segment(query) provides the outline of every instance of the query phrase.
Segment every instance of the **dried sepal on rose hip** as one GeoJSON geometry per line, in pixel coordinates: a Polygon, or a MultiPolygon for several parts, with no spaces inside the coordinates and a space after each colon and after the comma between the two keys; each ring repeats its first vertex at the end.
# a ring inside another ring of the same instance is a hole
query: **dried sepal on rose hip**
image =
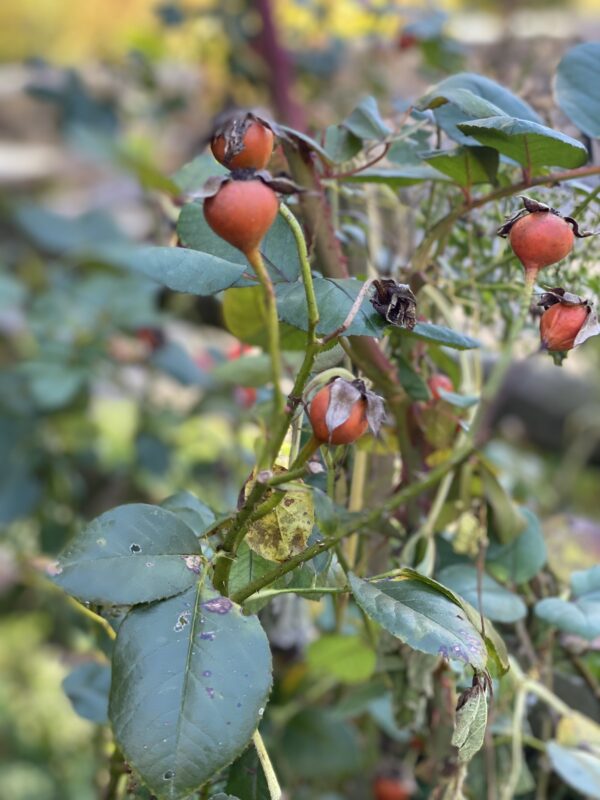
{"type": "Polygon", "coordinates": [[[211,140],[211,150],[217,161],[231,170],[248,168],[260,170],[265,168],[269,161],[273,152],[274,138],[272,123],[264,117],[253,111],[236,111],[224,114],[217,118],[211,140]]]}
{"type": "Polygon", "coordinates": [[[526,272],[535,276],[539,270],[558,262],[567,256],[572,250],[575,237],[582,238],[592,236],[594,232],[581,231],[575,218],[562,216],[558,211],[547,205],[521,195],[524,207],[500,227],[497,232],[499,236],[508,237],[513,251],[521,262],[526,272]]]}
{"type": "Polygon", "coordinates": [[[540,322],[540,335],[543,348],[552,353],[564,353],[581,344],[588,339],[600,333],[600,326],[597,315],[592,306],[586,299],[566,291],[560,286],[547,291],[542,295],[538,304],[544,309],[540,322]]]}
{"type": "Polygon", "coordinates": [[[405,329],[412,330],[416,323],[416,298],[408,285],[399,283],[392,279],[374,280],[372,284],[375,291],[375,295],[370,300],[375,310],[383,316],[388,323],[405,329]]]}
{"type": "Polygon", "coordinates": [[[336,445],[353,443],[370,429],[373,434],[378,434],[385,418],[385,411],[383,401],[381,397],[367,389],[365,383],[359,379],[349,381],[340,377],[335,377],[315,394],[310,404],[308,413],[315,439],[323,443],[336,445]]]}

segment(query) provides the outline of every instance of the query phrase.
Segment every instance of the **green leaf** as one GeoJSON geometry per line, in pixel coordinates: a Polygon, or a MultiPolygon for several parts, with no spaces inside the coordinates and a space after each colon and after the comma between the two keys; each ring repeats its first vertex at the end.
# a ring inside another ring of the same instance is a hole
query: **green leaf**
{"type": "Polygon", "coordinates": [[[600,759],[596,754],[575,748],[564,747],[553,741],[547,743],[546,751],[553,768],[567,784],[583,794],[588,798],[600,799],[600,759]]]}
{"type": "Polygon", "coordinates": [[[496,149],[499,153],[516,161],[524,167],[536,170],[540,167],[547,166],[574,168],[586,163],[588,159],[588,152],[583,144],[557,131],[534,122],[503,116],[498,116],[482,120],[459,124],[459,129],[474,138],[483,145],[496,149]]]}
{"type": "Polygon", "coordinates": [[[243,615],[239,607],[207,587],[198,584],[183,594],[165,601],[131,610],[121,625],[114,648],[113,673],[109,711],[115,737],[127,760],[159,798],[174,800],[184,798],[240,754],[256,729],[266,704],[271,686],[271,658],[267,638],[257,618],[243,615]]]}
{"type": "Polygon", "coordinates": [[[399,379],[402,386],[413,401],[429,401],[431,397],[427,384],[406,358],[400,354],[396,354],[394,358],[397,365],[399,379]]]}
{"type": "Polygon", "coordinates": [[[309,149],[319,154],[319,155],[325,162],[330,164],[333,163],[331,158],[327,151],[313,138],[302,132],[284,125],[278,125],[277,129],[288,135],[292,140],[296,140],[309,149]]]}
{"type": "Polygon", "coordinates": [[[423,154],[423,159],[433,167],[449,177],[461,187],[468,187],[482,183],[493,183],[496,179],[499,161],[498,151],[488,147],[470,147],[464,146],[451,151],[434,151],[423,154]]]}
{"type": "Polygon", "coordinates": [[[458,333],[446,327],[431,323],[417,322],[412,331],[403,331],[402,334],[413,336],[420,339],[449,347],[455,349],[463,350],[479,348],[481,346],[479,341],[467,335],[458,333]]]}
{"type": "Polygon", "coordinates": [[[106,246],[93,249],[93,256],[109,264],[144,275],[175,291],[199,295],[212,295],[235,284],[246,269],[242,264],[233,263],[206,253],[178,247],[150,247],[122,245],[106,246]]]}
{"type": "Polygon", "coordinates": [[[369,96],[364,98],[349,116],[343,121],[342,125],[347,128],[350,132],[360,139],[367,140],[383,140],[392,134],[392,130],[388,127],[381,117],[377,102],[374,97],[369,96]]]}
{"type": "Polygon", "coordinates": [[[464,661],[478,670],[484,671],[487,661],[486,646],[478,631],[461,611],[461,606],[451,599],[452,595],[434,581],[415,578],[404,578],[400,580],[385,580],[369,583],[350,574],[349,580],[354,596],[364,612],[392,634],[414,649],[431,654],[464,661]]]}
{"type": "Polygon", "coordinates": [[[600,42],[588,42],[573,47],[567,51],[558,65],[554,87],[554,91],[557,103],[568,118],[583,132],[591,137],[600,138],[600,42]]]}
{"type": "MultiPolygon", "coordinates": [[[[320,314],[320,320],[317,330],[320,335],[331,333],[344,322],[364,282],[354,279],[331,279],[314,277],[314,287],[320,314]]],[[[306,332],[308,325],[308,317],[305,293],[302,281],[291,284],[281,284],[276,287],[277,305],[280,319],[306,332]]],[[[386,323],[382,316],[377,313],[366,297],[358,314],[344,335],[351,335],[381,337],[386,323]]]]}
{"type": "Polygon", "coordinates": [[[310,644],[306,653],[306,657],[309,668],[316,674],[330,676],[344,683],[358,683],[368,680],[373,674],[376,664],[376,655],[372,648],[359,636],[355,635],[350,636],[335,634],[330,634],[317,639],[310,644]]]}
{"type": "Polygon", "coordinates": [[[532,578],[542,569],[547,559],[546,545],[538,518],[529,509],[521,507],[519,511],[521,516],[525,519],[526,527],[519,535],[510,542],[505,545],[492,541],[489,546],[486,557],[488,567],[499,579],[519,584],[524,583],[532,578]]]}
{"type": "MultiPolygon", "coordinates": [[[[231,568],[229,579],[229,592],[232,596],[243,589],[253,581],[273,570],[275,564],[251,550],[247,543],[243,542],[239,548],[231,568]]],[[[244,608],[256,613],[269,603],[270,597],[262,598],[256,597],[245,601],[244,608]]],[[[285,584],[284,579],[280,579],[269,585],[271,589],[282,588],[285,584]]]]}
{"type": "Polygon", "coordinates": [[[363,769],[363,758],[355,729],[339,719],[330,711],[316,708],[302,710],[287,724],[281,742],[282,757],[285,772],[292,779],[305,780],[307,775],[314,781],[339,778],[357,773],[363,769]]]}
{"type": "Polygon", "coordinates": [[[520,509],[498,479],[492,470],[482,458],[480,463],[482,480],[485,498],[491,508],[492,516],[492,529],[495,536],[502,544],[507,544],[520,535],[525,528],[527,523],[520,509]]]}
{"type": "Polygon", "coordinates": [[[566,601],[559,598],[544,598],[535,605],[535,615],[562,631],[580,636],[590,641],[600,635],[600,600],[592,600],[581,599],[571,602],[566,601]]]}
{"type": "Polygon", "coordinates": [[[27,378],[30,391],[37,406],[44,410],[49,411],[61,408],[69,403],[82,388],[86,382],[87,374],[82,368],[74,367],[62,362],[44,361],[31,361],[20,364],[20,370],[27,378]]]}
{"type": "Polygon", "coordinates": [[[65,590],[82,600],[103,605],[129,605],[148,602],[173,595],[188,589],[195,581],[199,570],[198,558],[190,555],[198,552],[198,542],[192,530],[172,512],[156,506],[141,504],[129,504],[112,509],[95,519],[74,538],[59,558],[55,582],[65,590]]]}
{"type": "Polygon", "coordinates": [[[14,214],[16,223],[37,246],[50,253],[58,254],[87,249],[95,245],[102,245],[107,242],[125,242],[125,236],[108,215],[100,212],[92,212],[76,217],[68,217],[31,204],[22,204],[16,208],[14,214]]]}
{"type": "Polygon", "coordinates": [[[586,599],[600,600],[600,565],[596,565],[586,570],[574,571],[571,576],[571,586],[573,594],[578,597],[586,596],[586,599]]]}
{"type": "Polygon", "coordinates": [[[451,742],[458,750],[458,760],[462,763],[468,763],[483,746],[488,714],[486,692],[482,686],[476,685],[471,689],[467,690],[465,700],[456,713],[455,726],[451,742]]]}
{"type": "Polygon", "coordinates": [[[104,726],[108,721],[108,699],[111,680],[111,669],[109,665],[96,662],[86,662],[75,667],[63,681],[62,687],[77,714],[83,718],[104,726]]]}
{"type": "MultiPolygon", "coordinates": [[[[268,349],[267,316],[264,295],[260,286],[254,286],[245,288],[231,288],[224,293],[223,302],[223,318],[227,329],[236,337],[246,343],[262,347],[264,351],[268,349]]],[[[306,334],[283,322],[279,327],[281,350],[300,350],[304,352],[306,345],[306,334]]],[[[283,286],[297,286],[301,288],[302,284],[279,284],[275,289],[283,291],[283,286]]]]}
{"type": "MultiPolygon", "coordinates": [[[[513,623],[526,616],[527,608],[519,596],[504,588],[488,575],[484,573],[482,577],[482,607],[484,615],[493,621],[508,623],[513,623]]],[[[439,581],[450,588],[462,597],[474,607],[478,609],[477,576],[477,569],[470,565],[457,564],[444,568],[437,576],[439,581]]]]}
{"type": "Polygon", "coordinates": [[[437,391],[443,400],[450,404],[460,408],[469,408],[477,404],[480,400],[479,396],[467,396],[448,391],[438,387],[437,391]]]}
{"type": "MultiPolygon", "coordinates": [[[[447,78],[436,85],[428,94],[432,96],[443,96],[451,91],[454,93],[457,89],[465,89],[498,107],[502,113],[524,120],[541,123],[540,118],[531,107],[504,87],[484,76],[472,73],[458,73],[447,78]]],[[[449,137],[462,144],[475,144],[473,139],[465,135],[457,128],[458,124],[473,118],[470,113],[466,113],[455,103],[448,103],[437,108],[434,112],[437,124],[444,130],[449,137]]],[[[464,104],[465,97],[461,96],[464,104]]]]}
{"type": "Polygon", "coordinates": [[[446,181],[439,171],[427,165],[419,165],[407,164],[396,168],[368,168],[344,178],[343,181],[354,183],[384,183],[392,188],[397,188],[414,185],[426,181],[446,181]]]}
{"type": "Polygon", "coordinates": [[[252,745],[232,764],[229,770],[227,782],[225,790],[244,800],[272,800],[265,777],[255,749],[252,745]]]}
{"type": "Polygon", "coordinates": [[[455,106],[464,114],[466,119],[476,119],[502,115],[503,113],[501,108],[467,88],[435,88],[421,98],[415,106],[416,110],[435,109],[448,103],[455,106]]]}
{"type": "Polygon", "coordinates": [[[325,149],[334,163],[342,163],[351,159],[359,153],[362,148],[362,140],[347,129],[339,125],[329,125],[325,132],[325,149]]]}
{"type": "Polygon", "coordinates": [[[215,522],[216,516],[212,509],[205,504],[189,491],[181,491],[168,497],[161,503],[161,507],[166,509],[180,518],[194,532],[196,536],[200,536],[215,522]]]}
{"type": "Polygon", "coordinates": [[[224,167],[213,157],[212,153],[208,152],[200,155],[184,165],[172,176],[172,180],[177,184],[182,192],[192,192],[198,190],[210,177],[227,174],[228,170],[224,167]]]}
{"type": "Polygon", "coordinates": [[[14,277],[8,274],[0,274],[0,311],[4,310],[13,309],[20,307],[24,301],[26,296],[26,291],[24,285],[14,277]]]}

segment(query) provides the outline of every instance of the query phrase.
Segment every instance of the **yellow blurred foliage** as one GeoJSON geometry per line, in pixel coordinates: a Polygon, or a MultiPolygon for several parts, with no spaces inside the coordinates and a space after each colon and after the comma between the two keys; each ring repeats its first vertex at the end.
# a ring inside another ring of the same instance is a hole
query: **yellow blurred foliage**
{"type": "MultiPolygon", "coordinates": [[[[95,59],[118,59],[134,47],[154,55],[182,60],[207,60],[213,57],[215,43],[222,51],[228,47],[225,33],[218,17],[209,13],[215,10],[239,19],[249,5],[242,0],[181,0],[181,8],[195,13],[186,24],[169,28],[162,25],[154,10],[166,0],[22,0],[0,3],[0,62],[38,56],[60,64],[72,64],[95,59]]],[[[372,35],[392,39],[410,18],[403,16],[407,5],[400,0],[314,0],[307,2],[296,0],[273,0],[273,7],[286,39],[294,46],[305,45],[317,48],[331,38],[352,39],[372,35]]],[[[474,4],[468,0],[440,0],[435,6],[450,13],[472,9],[474,4]]],[[[565,0],[565,6],[584,14],[597,12],[597,0],[565,0]]],[[[412,13],[432,8],[428,0],[416,0],[409,5],[412,13]]],[[[498,1],[489,3],[485,9],[502,14],[502,4],[498,1]]],[[[248,31],[261,23],[249,14],[244,25],[248,31]]]]}

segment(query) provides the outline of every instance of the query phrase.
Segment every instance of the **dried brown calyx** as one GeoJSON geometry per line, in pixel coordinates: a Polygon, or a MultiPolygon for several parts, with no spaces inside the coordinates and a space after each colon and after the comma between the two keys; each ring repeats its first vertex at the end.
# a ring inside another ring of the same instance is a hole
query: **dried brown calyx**
{"type": "Polygon", "coordinates": [[[405,329],[412,330],[416,323],[416,298],[408,285],[399,283],[392,279],[373,280],[373,285],[376,295],[369,300],[377,312],[383,316],[388,323],[405,329]]]}
{"type": "Polygon", "coordinates": [[[259,180],[277,193],[287,195],[300,193],[304,190],[285,174],[272,175],[268,170],[242,169],[236,169],[225,175],[215,176],[208,178],[201,188],[187,195],[187,199],[193,200],[206,198],[215,196],[223,185],[235,181],[246,181],[259,180]]]}

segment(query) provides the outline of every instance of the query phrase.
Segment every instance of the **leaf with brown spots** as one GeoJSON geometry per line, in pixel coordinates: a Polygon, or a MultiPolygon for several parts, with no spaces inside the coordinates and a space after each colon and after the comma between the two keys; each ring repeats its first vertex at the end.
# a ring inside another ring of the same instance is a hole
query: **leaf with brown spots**
{"type": "MultiPolygon", "coordinates": [[[[267,560],[282,562],[301,552],[305,549],[315,521],[313,497],[311,490],[303,485],[301,481],[296,481],[284,492],[285,496],[275,509],[251,524],[245,540],[250,548],[259,555],[267,560]]],[[[245,489],[246,497],[251,490],[254,482],[248,482],[245,489]]],[[[283,467],[275,468],[275,472],[284,472],[283,467]]],[[[272,495],[272,490],[267,494],[267,498],[272,495]]]]}

